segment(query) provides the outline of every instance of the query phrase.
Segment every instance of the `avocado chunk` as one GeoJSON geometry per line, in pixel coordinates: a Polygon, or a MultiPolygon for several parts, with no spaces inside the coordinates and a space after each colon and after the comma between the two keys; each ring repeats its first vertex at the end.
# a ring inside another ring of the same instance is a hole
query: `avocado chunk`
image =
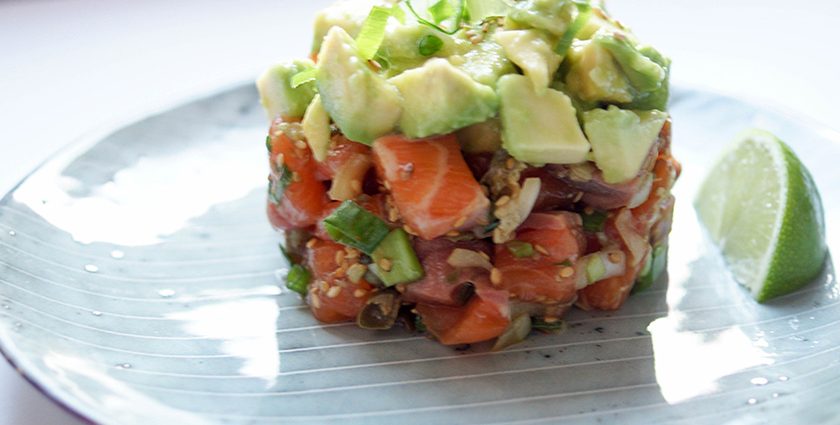
{"type": "Polygon", "coordinates": [[[498,97],[492,89],[471,79],[469,75],[454,66],[444,59],[434,58],[425,63],[422,67],[407,71],[389,80],[398,89],[404,99],[404,111],[399,123],[403,133],[410,138],[420,138],[440,134],[445,134],[472,124],[484,121],[495,115],[498,109],[498,97]]]}
{"type": "Polygon", "coordinates": [[[668,117],[667,113],[658,110],[644,111],[624,110],[612,105],[605,109],[595,109],[584,113],[584,128],[592,147],[595,165],[603,172],[604,182],[611,184],[621,183],[636,177],[649,153],[668,117]]]}
{"type": "Polygon", "coordinates": [[[340,0],[329,6],[319,11],[315,16],[313,36],[312,53],[316,53],[320,51],[323,40],[332,27],[339,27],[345,30],[350,36],[355,38],[358,34],[372,7],[375,6],[382,6],[387,7],[391,5],[385,0],[340,0]]]}
{"type": "Polygon", "coordinates": [[[665,78],[657,89],[647,92],[637,93],[634,97],[633,101],[628,104],[622,105],[626,108],[644,110],[665,110],[669,99],[669,82],[671,61],[651,46],[639,46],[638,52],[663,68],[665,72],[665,78]]]}
{"type": "Polygon", "coordinates": [[[512,74],[503,76],[497,84],[501,103],[500,110],[503,146],[515,159],[533,164],[572,164],[584,161],[590,149],[590,145],[583,133],[578,122],[576,112],[569,97],[560,91],[548,89],[543,93],[537,93],[531,81],[525,76],[512,74]]]}
{"type": "Polygon", "coordinates": [[[575,1],[569,0],[526,0],[515,2],[509,14],[506,23],[506,27],[513,29],[535,28],[547,31],[556,36],[562,36],[565,32],[574,18],[577,8],[575,1]]]}
{"type": "Polygon", "coordinates": [[[565,77],[566,86],[582,100],[589,102],[600,102],[627,103],[633,100],[632,88],[629,82],[608,50],[599,44],[591,41],[574,43],[567,56],[569,70],[565,77]]]}
{"type": "Polygon", "coordinates": [[[563,58],[555,53],[552,47],[554,43],[540,30],[515,30],[513,31],[500,31],[495,34],[495,39],[504,49],[506,55],[511,61],[522,69],[525,75],[531,79],[535,89],[539,93],[544,92],[549,85],[563,58]]]}
{"type": "Polygon", "coordinates": [[[354,141],[369,144],[377,138],[393,131],[400,117],[402,100],[398,90],[383,77],[372,70],[366,61],[359,57],[354,42],[344,30],[338,27],[333,27],[326,36],[319,54],[319,63],[316,80],[323,106],[346,137],[354,141]]]}
{"type": "Polygon", "coordinates": [[[617,62],[632,85],[638,92],[649,92],[657,90],[666,78],[666,71],[658,64],[639,52],[627,37],[620,32],[606,33],[602,32],[595,35],[593,42],[609,51],[617,62]]]}
{"type": "Polygon", "coordinates": [[[494,88],[496,83],[501,76],[506,74],[515,73],[516,69],[508,58],[507,58],[501,45],[492,40],[486,40],[473,47],[467,52],[461,56],[454,56],[450,58],[451,62],[469,75],[476,81],[494,88]]]}
{"type": "Polygon", "coordinates": [[[256,84],[259,92],[261,102],[268,113],[270,120],[280,116],[286,119],[302,117],[307,107],[313,98],[316,92],[315,84],[311,81],[293,88],[291,84],[292,77],[302,71],[314,68],[314,63],[309,60],[297,60],[289,62],[276,64],[263,73],[257,80],[256,84]]]}
{"type": "Polygon", "coordinates": [[[306,110],[301,124],[308,144],[316,161],[323,162],[327,156],[331,139],[330,119],[320,99],[320,95],[316,95],[306,110]]]}
{"type": "Polygon", "coordinates": [[[386,76],[395,76],[406,70],[422,66],[431,57],[446,57],[464,52],[471,47],[467,41],[454,38],[448,35],[435,30],[428,26],[415,23],[401,25],[387,25],[385,36],[378,52],[377,59],[383,67],[386,76]],[[426,46],[432,46],[432,39],[436,39],[435,43],[439,43],[437,49],[430,49],[426,46]]]}

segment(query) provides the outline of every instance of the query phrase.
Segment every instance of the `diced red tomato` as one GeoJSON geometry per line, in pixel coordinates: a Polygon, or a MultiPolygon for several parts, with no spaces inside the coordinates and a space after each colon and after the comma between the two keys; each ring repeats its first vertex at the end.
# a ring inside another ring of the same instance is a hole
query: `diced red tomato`
{"type": "Polygon", "coordinates": [[[368,282],[362,279],[358,283],[354,283],[345,277],[341,267],[336,261],[337,253],[346,251],[343,246],[330,241],[317,240],[307,248],[307,265],[313,275],[307,299],[314,316],[322,322],[331,323],[350,321],[354,320],[363,307],[370,296],[373,288],[368,282]]]}
{"type": "Polygon", "coordinates": [[[422,280],[407,285],[403,297],[405,301],[457,306],[463,305],[464,301],[461,296],[461,285],[465,283],[489,282],[489,271],[475,267],[457,269],[448,264],[447,260],[455,248],[459,248],[483,252],[489,255],[491,251],[490,243],[485,241],[469,241],[455,242],[444,239],[437,239],[430,241],[419,239],[415,241],[415,250],[426,273],[422,280]]]}
{"type": "Polygon", "coordinates": [[[430,333],[444,345],[470,344],[495,338],[502,334],[510,323],[510,312],[507,292],[484,287],[480,287],[464,307],[455,307],[421,303],[417,304],[416,309],[430,333]]]}

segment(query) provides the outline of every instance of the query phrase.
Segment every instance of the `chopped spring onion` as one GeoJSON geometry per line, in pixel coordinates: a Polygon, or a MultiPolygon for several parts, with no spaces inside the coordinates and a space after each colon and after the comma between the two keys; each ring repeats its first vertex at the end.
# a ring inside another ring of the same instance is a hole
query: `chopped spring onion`
{"type": "Polygon", "coordinates": [[[355,248],[370,255],[389,233],[389,228],[383,220],[363,208],[354,202],[349,200],[342,203],[334,212],[324,219],[325,228],[332,239],[341,244],[355,248]]]}
{"type": "Polygon", "coordinates": [[[568,28],[555,46],[554,50],[558,55],[565,56],[572,44],[576,35],[582,30],[589,20],[592,15],[592,8],[588,3],[576,2],[578,10],[578,15],[568,28]]]}
{"type": "Polygon", "coordinates": [[[387,287],[413,282],[420,279],[424,276],[424,270],[420,263],[412,246],[407,233],[403,229],[399,228],[393,230],[384,238],[371,255],[373,261],[371,268],[387,287]]]}
{"type": "Polygon", "coordinates": [[[532,328],[532,322],[530,316],[527,314],[521,314],[514,318],[503,333],[498,337],[492,349],[494,351],[499,351],[508,347],[524,341],[526,339],[532,328]]]}
{"type": "Polygon", "coordinates": [[[268,195],[271,201],[278,204],[282,199],[286,189],[293,181],[293,173],[284,163],[281,169],[280,169],[277,177],[271,177],[268,190],[268,195]]]}
{"type": "Polygon", "coordinates": [[[266,135],[266,140],[265,142],[268,152],[271,152],[272,150],[272,140],[270,135],[268,135],[267,137],[266,135]]]}
{"type": "Polygon", "coordinates": [[[581,289],[596,282],[624,274],[626,270],[626,265],[627,261],[626,256],[622,251],[616,250],[602,250],[583,257],[578,260],[578,267],[583,267],[584,273],[577,273],[576,280],[576,285],[577,289],[581,289]]]}
{"type": "Polygon", "coordinates": [[[405,0],[405,3],[411,13],[419,23],[430,27],[448,35],[452,35],[459,31],[464,20],[464,16],[466,13],[465,0],[458,0],[458,7],[450,18],[454,16],[453,28],[449,30],[446,29],[437,24],[422,17],[417,13],[412,4],[411,0],[405,0]]]}
{"type": "Polygon", "coordinates": [[[554,321],[550,322],[546,321],[542,318],[534,317],[531,324],[532,329],[539,330],[548,333],[562,333],[567,329],[567,325],[565,321],[559,320],[554,321]]]}
{"type": "Polygon", "coordinates": [[[311,280],[311,273],[304,267],[296,264],[291,267],[286,278],[286,287],[291,290],[301,295],[305,295],[307,291],[307,287],[311,280]]]}
{"type": "Polygon", "coordinates": [[[432,35],[427,35],[419,40],[418,49],[419,53],[423,56],[429,56],[433,55],[439,51],[443,46],[443,41],[439,37],[432,35]]]}
{"type": "Polygon", "coordinates": [[[592,233],[597,233],[603,231],[607,216],[606,212],[596,211],[590,214],[581,214],[583,225],[584,231],[592,233]]]}
{"type": "Polygon", "coordinates": [[[509,4],[503,0],[466,0],[466,13],[470,21],[475,23],[483,21],[489,18],[498,17],[503,17],[507,15],[511,8],[509,4]]]}
{"type": "Polygon", "coordinates": [[[439,0],[427,9],[434,22],[439,25],[440,23],[454,15],[456,11],[449,0],[439,0]]]}
{"type": "Polygon", "coordinates": [[[400,309],[401,303],[400,295],[394,291],[383,291],[376,294],[369,298],[364,306],[357,316],[357,325],[363,329],[382,330],[386,330],[392,328],[396,321],[400,309]]]}
{"type": "Polygon", "coordinates": [[[667,256],[668,252],[667,248],[667,244],[662,244],[653,249],[650,255],[648,255],[645,265],[633,288],[631,293],[635,293],[643,291],[650,288],[653,284],[662,274],[665,270],[667,265],[667,256]]]}
{"type": "Polygon", "coordinates": [[[356,46],[361,57],[366,60],[370,60],[374,58],[378,50],[384,39],[387,22],[392,13],[391,8],[387,8],[379,6],[374,6],[364,22],[356,39],[356,46]]]}
{"type": "Polygon", "coordinates": [[[290,81],[291,88],[297,88],[302,85],[315,80],[317,73],[317,68],[308,68],[293,75],[290,81]]]}
{"type": "Polygon", "coordinates": [[[530,257],[534,255],[534,248],[532,244],[526,242],[514,240],[514,241],[509,242],[505,245],[513,255],[518,258],[525,258],[530,257]]]}

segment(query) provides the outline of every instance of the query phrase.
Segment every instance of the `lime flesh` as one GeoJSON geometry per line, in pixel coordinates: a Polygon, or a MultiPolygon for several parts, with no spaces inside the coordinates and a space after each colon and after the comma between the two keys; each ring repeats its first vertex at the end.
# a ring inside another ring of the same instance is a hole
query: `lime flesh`
{"type": "Polygon", "coordinates": [[[825,226],[821,200],[811,175],[789,147],[773,135],[764,131],[754,130],[743,135],[716,164],[706,178],[695,201],[695,207],[701,222],[722,253],[730,270],[737,281],[750,289],[755,299],[761,302],[789,293],[807,284],[820,274],[826,255],[825,226]]]}

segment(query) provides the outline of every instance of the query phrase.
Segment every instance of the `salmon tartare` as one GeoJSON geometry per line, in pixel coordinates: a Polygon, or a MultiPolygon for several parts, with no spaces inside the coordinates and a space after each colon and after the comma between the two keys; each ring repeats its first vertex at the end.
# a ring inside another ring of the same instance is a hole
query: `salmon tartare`
{"type": "Polygon", "coordinates": [[[655,49],[638,41],[631,31],[596,4],[581,0],[436,0],[342,0],[317,14],[310,58],[274,64],[256,82],[271,122],[266,144],[270,167],[267,214],[272,225],[286,235],[282,249],[291,264],[285,286],[302,296],[316,318],[325,323],[354,322],[366,329],[388,329],[398,326],[425,333],[448,346],[493,341],[495,350],[524,340],[531,332],[563,330],[562,316],[570,309],[618,310],[631,293],[647,289],[665,272],[674,201],[671,190],[681,170],[671,153],[671,121],[668,112],[670,60],[655,49]]]}

